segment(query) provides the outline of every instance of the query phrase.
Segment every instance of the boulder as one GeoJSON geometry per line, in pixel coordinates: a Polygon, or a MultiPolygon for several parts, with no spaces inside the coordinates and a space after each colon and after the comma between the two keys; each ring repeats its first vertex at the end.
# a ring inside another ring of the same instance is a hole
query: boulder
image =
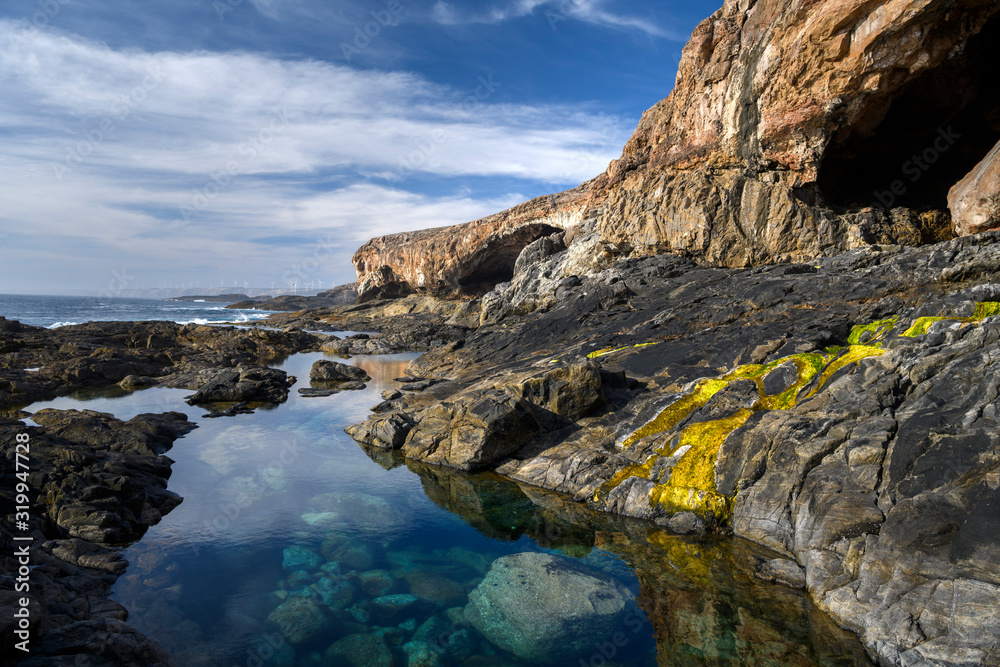
{"type": "Polygon", "coordinates": [[[997,143],[987,157],[949,191],[948,199],[953,221],[955,233],[961,236],[1000,228],[1000,143],[997,143]]]}
{"type": "Polygon", "coordinates": [[[327,631],[331,624],[330,620],[320,606],[312,599],[301,597],[291,597],[269,613],[268,620],[276,624],[285,638],[292,644],[301,644],[317,637],[327,631]]]}
{"type": "Polygon", "coordinates": [[[353,634],[338,640],[330,646],[323,654],[328,664],[349,667],[392,667],[394,663],[393,657],[390,649],[381,637],[371,634],[353,634]]]}
{"type": "Polygon", "coordinates": [[[219,371],[192,396],[186,400],[192,404],[215,402],[246,401],[274,403],[280,403],[287,400],[289,389],[293,382],[284,371],[273,368],[241,366],[235,369],[219,371]]]}
{"type": "Polygon", "coordinates": [[[570,558],[541,553],[520,553],[496,559],[478,587],[471,592],[465,609],[466,619],[493,644],[535,664],[560,665],[572,664],[595,653],[597,645],[621,630],[630,614],[639,614],[632,595],[625,589],[602,573],[591,569],[570,558]]]}
{"type": "Polygon", "coordinates": [[[402,447],[408,434],[412,430],[416,423],[407,413],[399,411],[374,415],[364,422],[350,426],[344,429],[353,439],[362,444],[384,450],[396,450],[402,447]]]}
{"type": "Polygon", "coordinates": [[[583,359],[572,363],[564,364],[516,380],[510,388],[510,392],[547,413],[565,421],[575,421],[604,406],[605,400],[602,388],[602,378],[600,370],[596,363],[588,359],[583,359]]]}
{"type": "Polygon", "coordinates": [[[428,409],[421,420],[410,432],[403,447],[403,453],[408,457],[439,465],[444,465],[468,471],[475,471],[494,465],[543,432],[528,402],[503,390],[490,390],[483,392],[472,392],[458,398],[455,402],[437,404],[428,409]]]}
{"type": "Polygon", "coordinates": [[[329,360],[320,360],[314,363],[310,373],[310,379],[314,381],[331,382],[365,382],[372,379],[363,369],[329,360]]]}

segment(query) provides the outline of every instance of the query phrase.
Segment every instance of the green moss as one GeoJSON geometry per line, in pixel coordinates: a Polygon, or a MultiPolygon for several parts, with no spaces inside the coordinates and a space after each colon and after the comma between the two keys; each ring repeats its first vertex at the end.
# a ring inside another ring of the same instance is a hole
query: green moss
{"type": "Polygon", "coordinates": [[[975,323],[987,318],[1000,315],[1000,303],[996,302],[977,302],[973,316],[964,318],[956,317],[931,316],[918,318],[902,335],[909,337],[914,337],[926,334],[931,326],[936,322],[948,320],[964,323],[975,323]]]}
{"type": "Polygon", "coordinates": [[[796,404],[798,393],[821,372],[830,357],[812,353],[794,355],[788,358],[794,362],[798,371],[797,382],[783,392],[774,396],[765,395],[762,384],[759,382],[761,398],[759,402],[753,406],[755,410],[766,410],[789,409],[796,404]]]}
{"type": "Polygon", "coordinates": [[[865,344],[880,347],[882,342],[895,326],[898,320],[898,315],[893,317],[877,321],[864,325],[858,325],[853,327],[848,337],[848,344],[853,345],[862,344],[861,338],[866,333],[870,333],[871,335],[865,344]]]}
{"type": "Polygon", "coordinates": [[[622,443],[622,447],[626,448],[645,437],[670,430],[697,409],[703,406],[717,393],[728,386],[729,382],[724,379],[706,379],[700,381],[692,391],[676,400],[663,410],[659,415],[626,438],[622,443]]]}
{"type": "Polygon", "coordinates": [[[716,517],[721,523],[728,522],[734,500],[719,493],[715,484],[715,464],[719,449],[728,435],[745,423],[752,413],[752,410],[742,410],[731,417],[689,425],[681,434],[680,447],[691,447],[677,462],[667,483],[653,487],[650,493],[650,502],[665,508],[672,513],[688,511],[716,517]]]}

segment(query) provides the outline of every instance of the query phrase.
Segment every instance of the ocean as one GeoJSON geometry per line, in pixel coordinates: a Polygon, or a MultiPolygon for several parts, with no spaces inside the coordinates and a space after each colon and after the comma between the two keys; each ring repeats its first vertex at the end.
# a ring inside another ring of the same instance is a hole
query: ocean
{"type": "Polygon", "coordinates": [[[194,302],[128,298],[22,295],[0,295],[0,316],[29,325],[52,328],[95,321],[171,321],[183,324],[243,323],[267,318],[268,312],[250,310],[227,310],[224,303],[212,302],[194,302]]]}

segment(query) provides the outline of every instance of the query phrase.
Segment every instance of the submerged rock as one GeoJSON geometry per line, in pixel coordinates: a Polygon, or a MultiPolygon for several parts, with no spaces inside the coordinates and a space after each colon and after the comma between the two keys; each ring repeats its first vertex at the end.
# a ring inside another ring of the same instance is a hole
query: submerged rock
{"type": "Polygon", "coordinates": [[[314,550],[306,547],[298,546],[292,546],[284,549],[282,567],[286,570],[296,570],[304,568],[310,570],[317,569],[322,562],[322,557],[314,550]]]}
{"type": "Polygon", "coordinates": [[[291,597],[269,614],[268,620],[276,624],[286,639],[292,644],[301,644],[321,635],[331,627],[331,622],[317,603],[311,599],[300,597],[291,597]]]}
{"type": "Polygon", "coordinates": [[[639,614],[631,593],[596,570],[588,568],[569,558],[542,553],[520,553],[496,559],[482,582],[470,595],[465,611],[467,620],[493,644],[522,658],[539,664],[560,665],[574,663],[577,659],[594,653],[596,644],[611,636],[623,627],[629,614],[639,614]]]}
{"type": "Polygon", "coordinates": [[[372,634],[353,634],[336,641],[323,654],[329,664],[347,667],[392,667],[394,663],[391,651],[382,638],[372,634]]]}

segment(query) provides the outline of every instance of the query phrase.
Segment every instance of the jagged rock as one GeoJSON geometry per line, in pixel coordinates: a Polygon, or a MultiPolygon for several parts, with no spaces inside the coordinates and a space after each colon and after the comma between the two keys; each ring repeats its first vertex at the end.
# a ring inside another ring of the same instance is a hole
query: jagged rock
{"type": "Polygon", "coordinates": [[[469,471],[477,470],[494,465],[541,433],[542,429],[527,402],[503,390],[491,390],[484,392],[472,392],[451,402],[431,406],[407,437],[403,449],[405,456],[439,465],[445,465],[469,471]]]}
{"type": "Polygon", "coordinates": [[[358,442],[378,449],[391,450],[400,449],[416,423],[411,416],[403,412],[389,412],[391,413],[374,415],[364,422],[346,427],[345,432],[358,442]]]}
{"type": "Polygon", "coordinates": [[[631,594],[596,570],[589,569],[572,559],[541,553],[520,553],[496,559],[480,586],[471,592],[465,611],[466,619],[495,645],[533,663],[557,665],[569,664],[593,653],[595,639],[607,637],[623,627],[629,613],[637,613],[631,594]]]}
{"type": "Polygon", "coordinates": [[[192,404],[231,401],[249,401],[279,403],[286,401],[289,389],[294,382],[294,378],[290,379],[284,371],[270,368],[241,366],[235,369],[219,371],[192,396],[186,400],[192,404]]]}
{"type": "Polygon", "coordinates": [[[310,379],[314,381],[333,382],[348,382],[352,381],[361,382],[366,382],[372,379],[363,369],[333,361],[327,360],[320,360],[314,363],[310,373],[310,379]]]}
{"type": "Polygon", "coordinates": [[[1000,143],[998,143],[984,160],[963,179],[949,191],[948,199],[956,234],[967,235],[1000,228],[1000,143]]]}

